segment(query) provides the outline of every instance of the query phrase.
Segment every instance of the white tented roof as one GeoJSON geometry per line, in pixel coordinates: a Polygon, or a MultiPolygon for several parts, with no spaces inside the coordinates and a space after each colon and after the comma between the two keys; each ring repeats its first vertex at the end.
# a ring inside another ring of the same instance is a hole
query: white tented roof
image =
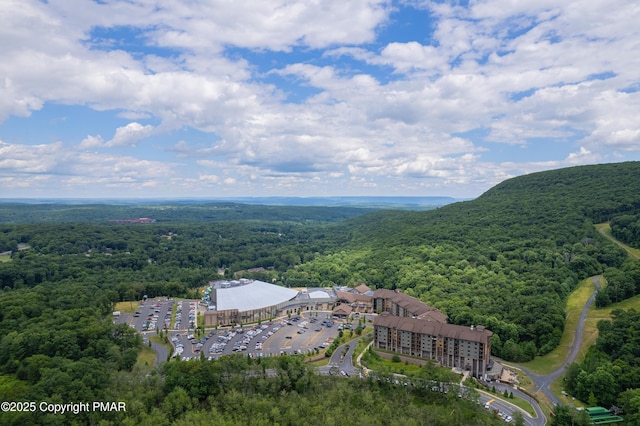
{"type": "Polygon", "coordinates": [[[327,298],[331,296],[326,292],[325,291],[317,290],[318,291],[313,291],[309,293],[309,297],[313,299],[314,298],[327,298]]]}
{"type": "Polygon", "coordinates": [[[288,301],[294,298],[298,295],[298,291],[256,280],[243,285],[234,286],[227,288],[217,288],[217,310],[239,309],[237,311],[247,311],[275,305],[288,301]]]}

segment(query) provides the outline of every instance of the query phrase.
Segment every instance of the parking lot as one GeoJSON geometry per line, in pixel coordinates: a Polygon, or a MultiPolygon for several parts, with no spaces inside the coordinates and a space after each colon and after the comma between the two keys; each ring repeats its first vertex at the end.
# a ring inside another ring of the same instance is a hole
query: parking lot
{"type": "Polygon", "coordinates": [[[175,322],[172,328],[179,330],[183,330],[194,329],[197,325],[197,310],[198,302],[193,300],[187,300],[183,301],[178,301],[176,313],[175,322]]]}
{"type": "Polygon", "coordinates": [[[198,338],[180,331],[172,341],[182,359],[204,356],[209,359],[214,359],[220,356],[236,353],[247,354],[252,357],[274,356],[286,354],[309,353],[326,348],[337,335],[342,324],[329,319],[331,313],[320,313],[311,318],[298,316],[255,325],[215,330],[208,330],[206,334],[198,338]]]}
{"type": "Polygon", "coordinates": [[[150,332],[160,329],[169,329],[169,338],[174,349],[173,356],[179,355],[183,359],[200,358],[202,353],[206,358],[213,359],[223,355],[243,353],[253,357],[272,356],[287,354],[314,353],[328,347],[343,327],[355,326],[358,324],[346,324],[341,320],[331,319],[331,312],[310,312],[264,323],[232,328],[209,329],[203,334],[196,335],[194,331],[197,319],[198,302],[193,300],[154,299],[141,303],[134,314],[122,314],[116,321],[128,324],[140,332],[150,332]],[[170,322],[174,305],[176,313],[174,323],[170,322]]]}
{"type": "Polygon", "coordinates": [[[174,302],[171,300],[149,300],[140,303],[134,314],[121,314],[117,321],[121,323],[125,323],[129,325],[139,332],[150,331],[154,331],[157,329],[171,328],[170,320],[172,307],[174,302]]]}

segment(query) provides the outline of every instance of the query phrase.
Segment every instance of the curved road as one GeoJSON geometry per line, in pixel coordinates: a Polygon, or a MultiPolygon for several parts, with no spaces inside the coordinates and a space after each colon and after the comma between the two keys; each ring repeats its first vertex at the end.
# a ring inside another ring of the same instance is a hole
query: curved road
{"type": "Polygon", "coordinates": [[[604,277],[600,276],[595,276],[591,278],[596,285],[596,289],[588,300],[583,309],[578,323],[575,336],[571,345],[569,355],[562,365],[550,374],[544,375],[538,375],[523,367],[518,367],[530,377],[536,386],[536,390],[541,390],[554,405],[561,403],[554,393],[548,388],[551,383],[564,373],[566,367],[574,361],[580,349],[582,342],[584,323],[589,308],[595,299],[597,292],[601,288],[600,281],[604,277]]]}
{"type": "MultiPolygon", "coordinates": [[[[530,377],[536,386],[536,390],[542,391],[553,404],[559,404],[559,400],[548,387],[551,383],[564,373],[566,367],[574,361],[581,346],[585,319],[589,308],[594,301],[597,293],[601,287],[600,282],[603,276],[595,276],[591,278],[596,285],[596,289],[588,300],[583,309],[578,323],[575,336],[571,345],[569,355],[559,368],[547,375],[538,375],[523,367],[518,367],[530,377]]],[[[328,374],[331,372],[331,368],[336,368],[349,374],[353,374],[359,371],[352,363],[352,356],[355,349],[360,338],[357,338],[346,344],[342,345],[336,349],[327,366],[318,368],[321,373],[328,374]],[[343,358],[342,354],[347,344],[350,346],[343,358]]],[[[533,401],[527,396],[509,387],[509,391],[525,400],[529,399],[538,416],[536,420],[526,416],[527,424],[544,424],[546,419],[538,404],[533,401]]],[[[152,343],[153,348],[157,354],[155,366],[157,366],[166,360],[168,355],[167,349],[161,345],[152,343]]],[[[495,387],[500,391],[507,386],[495,387]]]]}
{"type": "MultiPolygon", "coordinates": [[[[588,310],[595,299],[597,293],[601,287],[600,281],[604,278],[600,275],[591,278],[595,284],[596,289],[587,302],[584,307],[579,320],[573,342],[571,346],[569,355],[560,367],[548,375],[538,375],[523,367],[518,367],[523,371],[532,379],[536,386],[536,390],[541,390],[549,399],[554,404],[558,404],[560,401],[549,388],[550,384],[564,373],[567,366],[574,362],[582,343],[584,323],[588,310]]],[[[639,256],[628,247],[607,233],[608,226],[606,227],[598,227],[598,230],[601,235],[617,244],[621,247],[626,250],[629,256],[637,259],[639,256]]]]}
{"type": "Polygon", "coordinates": [[[160,344],[153,342],[151,342],[151,346],[154,350],[156,353],[156,359],[153,366],[157,367],[161,364],[165,362],[167,360],[169,353],[168,349],[164,346],[160,344]]]}

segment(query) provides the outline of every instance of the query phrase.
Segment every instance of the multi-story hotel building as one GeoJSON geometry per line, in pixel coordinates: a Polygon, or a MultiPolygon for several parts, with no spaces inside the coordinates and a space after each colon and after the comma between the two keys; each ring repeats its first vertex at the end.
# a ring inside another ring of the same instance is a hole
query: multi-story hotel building
{"type": "Polygon", "coordinates": [[[376,289],[373,294],[373,311],[379,314],[387,311],[390,315],[402,317],[418,318],[426,320],[447,323],[447,316],[435,307],[430,306],[419,300],[398,291],[386,289],[376,289]]]}
{"type": "Polygon", "coordinates": [[[374,294],[374,305],[382,313],[374,319],[374,347],[411,356],[433,360],[445,367],[455,367],[470,371],[474,377],[481,377],[485,374],[490,358],[492,332],[482,326],[472,327],[460,326],[446,323],[446,316],[440,311],[404,294],[385,289],[387,293],[374,294]]]}

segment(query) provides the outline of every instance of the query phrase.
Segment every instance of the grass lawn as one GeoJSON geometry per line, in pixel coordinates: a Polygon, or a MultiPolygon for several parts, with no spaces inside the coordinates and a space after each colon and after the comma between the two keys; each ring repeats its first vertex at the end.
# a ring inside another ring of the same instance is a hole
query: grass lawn
{"type": "Polygon", "coordinates": [[[596,229],[604,236],[612,241],[627,251],[627,252],[631,258],[640,259],[640,250],[631,247],[621,242],[614,238],[611,234],[611,229],[609,223],[598,224],[594,225],[596,229]]]}
{"type": "MultiPolygon", "coordinates": [[[[368,358],[366,362],[366,367],[371,370],[383,372],[401,374],[410,376],[419,373],[422,367],[420,365],[401,362],[394,362],[389,359],[380,357],[376,358],[368,358]]],[[[364,358],[363,360],[363,366],[364,364],[364,358]]]]}
{"type": "Polygon", "coordinates": [[[532,417],[536,417],[536,413],[533,407],[528,400],[522,399],[518,397],[510,398],[505,398],[503,393],[497,392],[492,392],[484,390],[483,389],[483,393],[488,396],[490,396],[496,399],[507,402],[520,408],[529,413],[532,417]]]}
{"type": "MultiPolygon", "coordinates": [[[[330,358],[331,357],[325,357],[321,359],[320,360],[311,362],[307,362],[308,365],[314,368],[325,366],[329,364],[330,358]]],[[[324,352],[325,351],[321,351],[320,354],[323,354],[324,352]]],[[[318,355],[313,355],[314,357],[318,355]]]]}
{"type": "MultiPolygon", "coordinates": [[[[537,357],[532,361],[521,364],[523,366],[538,374],[548,374],[556,370],[564,361],[568,354],[575,335],[580,315],[587,301],[595,289],[595,284],[592,279],[586,279],[568,297],[565,312],[566,316],[565,321],[565,328],[559,344],[553,351],[543,356],[537,357]]],[[[585,339],[587,336],[585,323],[585,339]]]]}
{"type": "MultiPolygon", "coordinates": [[[[164,346],[167,350],[169,354],[173,354],[173,348],[171,344],[169,343],[168,336],[165,335],[161,337],[160,335],[150,335],[149,337],[149,341],[164,346]]],[[[155,355],[155,350],[154,353],[155,355]]]]}
{"type": "Polygon", "coordinates": [[[132,314],[136,312],[136,311],[139,306],[139,302],[135,301],[127,301],[123,302],[118,302],[115,304],[114,311],[119,311],[122,313],[132,314]]]}
{"type": "MultiPolygon", "coordinates": [[[[522,365],[539,374],[547,374],[555,370],[562,362],[572,340],[582,308],[595,289],[595,284],[592,279],[587,279],[569,296],[566,309],[566,327],[559,346],[549,354],[522,365]]],[[[640,311],[640,294],[627,300],[598,309],[593,305],[589,308],[583,330],[582,342],[577,356],[574,362],[579,363],[583,361],[589,347],[595,343],[598,336],[597,323],[602,320],[610,320],[612,311],[616,309],[627,310],[633,308],[640,311]]],[[[574,399],[570,396],[563,396],[564,384],[564,375],[553,382],[550,386],[551,391],[559,398],[562,403],[580,407],[585,406],[582,402],[574,399]]],[[[595,224],[596,229],[604,236],[626,250],[631,258],[640,259],[640,250],[628,246],[612,238],[609,223],[595,224]]]]}
{"type": "Polygon", "coordinates": [[[142,349],[138,355],[136,365],[141,369],[149,369],[153,368],[157,355],[155,351],[151,348],[146,345],[143,345],[142,349]]]}
{"type": "Polygon", "coordinates": [[[353,354],[352,361],[353,364],[355,367],[357,358],[361,355],[369,344],[370,344],[373,339],[372,332],[367,333],[362,336],[364,337],[359,340],[355,350],[353,354]]]}
{"type": "MultiPolygon", "coordinates": [[[[583,361],[590,346],[594,345],[598,336],[597,323],[602,320],[611,320],[611,312],[616,309],[627,310],[633,308],[640,311],[640,295],[638,295],[626,300],[609,306],[605,308],[596,309],[593,305],[589,310],[584,325],[583,338],[581,346],[577,356],[574,362],[579,363],[583,361]]],[[[584,403],[578,400],[574,400],[571,396],[563,396],[561,392],[564,390],[564,375],[561,376],[550,385],[550,388],[563,404],[571,404],[577,407],[586,407],[584,403]]]]}
{"type": "Polygon", "coordinates": [[[610,305],[605,308],[599,308],[591,307],[589,311],[585,322],[583,340],[580,351],[576,359],[578,363],[582,361],[589,347],[594,344],[598,336],[597,323],[601,320],[611,320],[611,311],[618,309],[627,310],[633,308],[640,311],[640,294],[624,301],[610,305]]]}
{"type": "Polygon", "coordinates": [[[170,325],[171,327],[175,326],[175,321],[177,313],[177,303],[174,303],[172,309],[171,314],[170,325]]]}

